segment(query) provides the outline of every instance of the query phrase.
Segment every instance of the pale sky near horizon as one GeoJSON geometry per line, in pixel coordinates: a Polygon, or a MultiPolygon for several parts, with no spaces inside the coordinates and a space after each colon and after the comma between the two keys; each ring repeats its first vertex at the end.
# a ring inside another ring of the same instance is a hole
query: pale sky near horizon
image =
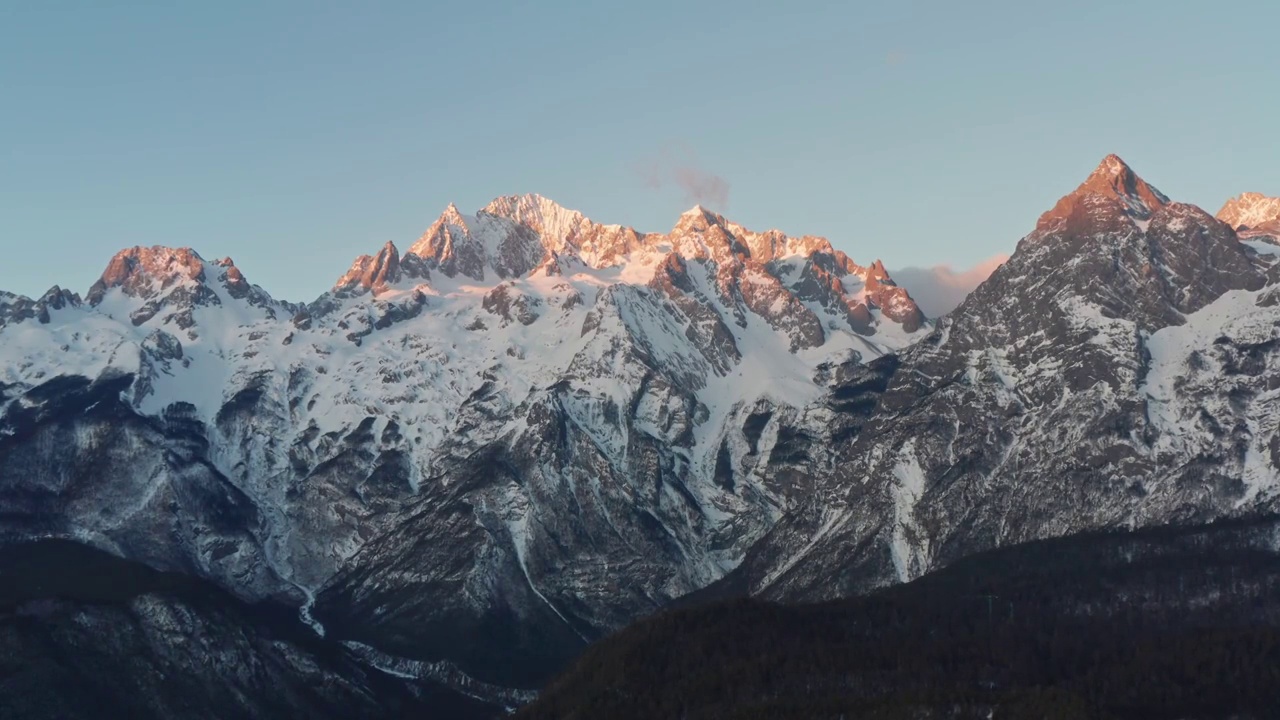
{"type": "Polygon", "coordinates": [[[37,295],[55,283],[83,293],[117,250],[133,244],[191,246],[208,259],[231,255],[248,278],[281,299],[310,300],[328,287],[356,257],[392,240],[405,249],[451,201],[471,213],[498,195],[537,192],[604,222],[664,231],[696,200],[748,227],[826,236],[860,263],[882,258],[889,268],[943,264],[964,268],[1012,248],[1040,214],[1113,151],[1166,194],[1215,212],[1228,197],[1249,190],[1280,196],[1280,53],[1275,52],[1280,3],[1104,2],[728,2],[383,2],[149,3],[0,2],[0,289],[37,295]]]}

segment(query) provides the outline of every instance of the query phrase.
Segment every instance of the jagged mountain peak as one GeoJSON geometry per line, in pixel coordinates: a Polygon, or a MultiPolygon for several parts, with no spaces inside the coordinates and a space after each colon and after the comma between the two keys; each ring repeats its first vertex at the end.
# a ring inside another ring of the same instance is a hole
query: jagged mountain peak
{"type": "Polygon", "coordinates": [[[1170,202],[1169,198],[1136,174],[1128,164],[1115,154],[1110,154],[1104,158],[1090,175],[1076,190],[1073,194],[1077,195],[1086,194],[1098,195],[1119,200],[1125,204],[1130,214],[1141,219],[1149,218],[1154,211],[1170,202]]]}
{"type": "Polygon", "coordinates": [[[483,278],[484,264],[483,252],[471,242],[471,225],[475,224],[476,218],[463,215],[452,201],[420,238],[408,248],[408,253],[433,262],[449,276],[460,273],[476,279],[483,278]]]}
{"type": "Polygon", "coordinates": [[[179,274],[195,280],[203,269],[204,260],[196,251],[189,247],[157,246],[136,246],[124,249],[116,253],[109,262],[101,278],[105,283],[113,284],[137,272],[145,272],[155,275],[179,274]]]}
{"type": "MultiPolygon", "coordinates": [[[[429,227],[422,237],[425,238],[435,230],[446,227],[452,227],[457,228],[463,231],[467,230],[469,220],[474,220],[462,213],[455,203],[450,202],[433,223],[429,227]]],[[[412,248],[408,251],[412,252],[412,248]]]]}
{"type": "Polygon", "coordinates": [[[362,255],[355,260],[349,270],[339,279],[334,288],[335,292],[357,290],[370,290],[376,295],[402,279],[401,258],[398,249],[393,242],[389,241],[374,255],[362,255]]]}
{"type": "MultiPolygon", "coordinates": [[[[1276,329],[1280,296],[1274,266],[1249,250],[1232,229],[1195,206],[1171,201],[1142,180],[1119,157],[1108,156],[1083,184],[1050,211],[1010,257],[928,336],[899,354],[867,421],[859,420],[852,441],[836,448],[834,492],[853,487],[836,507],[788,515],[736,570],[752,590],[776,597],[824,597],[843,582],[844,592],[863,591],[870,573],[907,581],[973,551],[1065,532],[1182,522],[1189,516],[1217,517],[1275,507],[1280,498],[1280,437],[1270,394],[1280,369],[1276,329]]],[[[863,374],[856,387],[871,385],[863,374]]]]}
{"type": "Polygon", "coordinates": [[[1105,156],[1091,174],[1090,178],[1098,177],[1109,178],[1125,177],[1134,175],[1132,168],[1121,158],[1116,154],[1112,153],[1105,156]]]}
{"type": "Polygon", "coordinates": [[[517,222],[526,222],[559,216],[572,217],[576,219],[586,218],[581,212],[567,208],[551,199],[535,193],[527,193],[520,195],[511,195],[499,196],[488,203],[480,212],[501,217],[505,217],[517,222]]]}
{"type": "Polygon", "coordinates": [[[542,238],[541,242],[550,251],[561,251],[574,236],[598,225],[579,211],[567,208],[553,200],[537,194],[530,193],[522,195],[510,195],[496,198],[478,212],[477,217],[491,216],[504,219],[538,233],[542,238]]]}
{"type": "Polygon", "coordinates": [[[176,248],[164,246],[136,246],[119,251],[113,256],[99,279],[89,290],[88,297],[91,304],[97,304],[109,289],[121,288],[125,294],[133,296],[150,296],[182,282],[202,282],[205,277],[205,261],[197,252],[187,247],[176,248]]]}
{"type": "Polygon", "coordinates": [[[440,216],[439,221],[457,225],[465,225],[465,219],[455,203],[451,201],[447,206],[440,216]]]}
{"type": "Polygon", "coordinates": [[[1256,192],[1246,192],[1227,201],[1217,214],[1216,218],[1238,231],[1246,231],[1264,229],[1273,229],[1280,232],[1280,197],[1272,197],[1256,192]]]}
{"type": "MultiPolygon", "coordinates": [[[[730,223],[722,216],[705,208],[699,204],[682,213],[673,229],[673,232],[688,231],[705,231],[712,227],[720,227],[728,230],[730,223]]],[[[741,227],[736,229],[745,232],[741,227]]]]}
{"type": "Polygon", "coordinates": [[[107,302],[109,313],[126,313],[136,327],[155,319],[162,324],[173,323],[186,331],[196,324],[195,308],[220,306],[230,303],[256,307],[255,313],[274,314],[276,308],[289,308],[289,303],[280,303],[259,287],[249,283],[229,257],[209,262],[189,247],[135,246],[118,252],[109,262],[101,277],[90,288],[85,299],[91,307],[98,307],[107,302]]]}
{"type": "Polygon", "coordinates": [[[87,298],[92,304],[100,302],[105,293],[114,288],[121,288],[126,295],[137,297],[151,297],[177,286],[204,284],[211,276],[223,282],[232,290],[241,289],[247,292],[251,287],[230,256],[207,262],[197,251],[189,247],[155,246],[134,246],[120,251],[113,256],[99,279],[90,289],[87,298]]]}
{"type": "Polygon", "coordinates": [[[715,289],[731,306],[732,322],[744,328],[748,312],[760,314],[767,322],[803,339],[796,347],[821,345],[826,334],[821,325],[862,335],[875,334],[884,317],[910,336],[926,321],[906,290],[897,287],[881,263],[862,268],[820,236],[791,237],[778,230],[753,232],[699,205],[683,213],[668,233],[642,233],[621,225],[604,225],[537,194],[499,196],[473,215],[465,215],[452,204],[398,260],[387,253],[359,257],[333,288],[334,299],[379,294],[395,285],[406,291],[425,283],[433,293],[454,293],[456,278],[467,278],[481,288],[569,272],[591,278],[581,290],[591,294],[599,284],[645,285],[653,281],[662,259],[669,253],[702,265],[715,289]]]}
{"type": "Polygon", "coordinates": [[[405,257],[414,256],[438,268],[447,278],[462,275],[478,281],[494,274],[500,279],[523,276],[546,261],[549,253],[562,253],[574,240],[599,228],[578,211],[570,210],[539,194],[499,196],[472,216],[464,214],[452,203],[418,240],[409,247],[405,257]]]}
{"type": "Polygon", "coordinates": [[[1169,198],[1138,175],[1118,155],[1112,154],[1105,157],[1088,177],[1073,191],[1059,200],[1057,204],[1040,218],[1037,230],[1059,230],[1064,223],[1081,230],[1098,230],[1107,229],[1118,221],[1140,226],[1149,220],[1155,212],[1169,203],[1169,198]]]}
{"type": "MultiPolygon", "coordinates": [[[[1138,329],[1148,332],[1185,322],[1185,314],[1194,313],[1230,289],[1255,290],[1263,280],[1259,266],[1251,259],[1233,231],[1195,205],[1172,201],[1136,174],[1119,156],[1109,155],[1085,181],[1041,217],[1034,232],[1027,236],[1007,263],[967,297],[954,315],[961,322],[973,321],[1001,336],[1041,332],[1056,312],[1070,318],[1084,312],[1134,323],[1138,329]],[[1014,306],[1037,307],[1034,313],[1011,312],[1014,306]]],[[[1089,324],[1074,318],[1066,323],[1089,324]]]]}
{"type": "Polygon", "coordinates": [[[41,324],[51,323],[50,311],[81,306],[82,300],[78,294],[64,289],[55,284],[38,299],[34,299],[0,290],[0,330],[11,324],[37,317],[41,324]]]}
{"type": "Polygon", "coordinates": [[[451,278],[457,271],[476,280],[484,279],[486,266],[501,278],[517,277],[545,264],[551,257],[576,257],[590,267],[606,267],[625,262],[632,253],[668,248],[697,257],[706,256],[709,249],[722,260],[735,255],[765,263],[786,256],[836,252],[827,239],[815,236],[792,237],[777,229],[754,232],[698,204],[680,214],[670,232],[645,233],[623,225],[601,223],[542,195],[530,193],[497,197],[473,215],[464,214],[452,203],[406,253],[434,262],[451,278]],[[507,257],[513,253],[521,257],[518,263],[507,257]]]}
{"type": "Polygon", "coordinates": [[[39,303],[0,293],[0,319],[25,323],[0,339],[0,464],[16,524],[93,538],[162,566],[201,573],[249,599],[292,598],[314,628],[326,623],[396,667],[437,657],[487,682],[523,683],[493,671],[580,645],[732,571],[758,593],[815,600],[912,577],[974,551],[1052,534],[1127,527],[1275,509],[1280,486],[1274,388],[1280,386],[1275,281],[1226,226],[1188,205],[1171,203],[1110,157],[1072,196],[1067,209],[931,333],[905,289],[892,286],[881,261],[860,267],[820,238],[751,232],[700,207],[681,217],[703,231],[652,235],[583,220],[563,233],[549,232],[544,199],[520,195],[469,216],[452,205],[408,253],[389,243],[357,261],[346,278],[353,292],[302,307],[253,308],[227,298],[239,271],[170,249],[127,250],[101,283],[110,292],[102,305],[57,309],[75,298],[55,291],[39,303]],[[176,278],[173,288],[152,296],[123,296],[131,277],[148,289],[159,276],[176,278]],[[413,266],[431,274],[425,287],[409,284],[413,266]]]}

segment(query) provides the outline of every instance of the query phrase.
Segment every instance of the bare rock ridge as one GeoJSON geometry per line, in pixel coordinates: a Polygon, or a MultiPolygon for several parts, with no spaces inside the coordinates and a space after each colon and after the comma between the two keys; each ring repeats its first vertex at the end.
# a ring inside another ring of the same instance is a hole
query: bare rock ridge
{"type": "MultiPolygon", "coordinates": [[[[897,288],[880,263],[877,270],[856,265],[824,239],[812,237],[792,238],[776,230],[754,233],[698,205],[681,215],[671,233],[641,233],[627,227],[597,224],[576,211],[566,209],[539,195],[499,197],[472,216],[464,216],[452,203],[406,254],[422,259],[426,270],[413,277],[425,278],[432,268],[447,278],[463,277],[480,282],[521,278],[540,268],[547,273],[563,273],[566,268],[580,267],[592,270],[631,265],[635,259],[652,263],[652,258],[668,251],[690,260],[708,260],[716,263],[722,280],[740,277],[742,268],[785,280],[777,274],[792,272],[796,263],[784,259],[802,257],[838,269],[837,277],[853,276],[848,290],[834,287],[826,311],[853,316],[855,332],[874,333],[870,310],[884,311],[885,316],[913,333],[925,319],[904,289],[897,288]]],[[[338,283],[343,288],[358,271],[354,269],[338,283]]]]}
{"type": "Polygon", "coordinates": [[[500,197],[471,216],[451,205],[403,255],[392,242],[355,260],[330,291],[305,306],[274,300],[226,259],[210,262],[189,248],[130,248],[115,256],[84,302],[58,289],[39,301],[0,297],[0,498],[6,534],[75,537],[130,559],[212,580],[247,600],[273,599],[301,606],[305,618],[332,636],[373,647],[402,664],[448,662],[459,677],[530,687],[589,640],[723,576],[807,488],[809,458],[825,441],[819,400],[838,371],[903,349],[931,326],[879,263],[858,265],[824,239],[752,232],[702,207],[685,212],[667,234],[596,223],[537,195],[500,197]]]}
{"type": "Polygon", "coordinates": [[[181,281],[202,282],[205,276],[204,262],[191,248],[168,248],[156,246],[151,248],[135,247],[122,251],[113,257],[99,280],[89,291],[88,298],[94,304],[98,303],[109,288],[121,288],[127,295],[150,297],[181,281]]]}
{"type": "Polygon", "coordinates": [[[1069,226],[1078,231],[1086,231],[1093,228],[1102,229],[1102,223],[1113,223],[1126,219],[1135,223],[1148,222],[1155,212],[1169,203],[1168,198],[1136,175],[1128,165],[1116,155],[1108,155],[1077,189],[1060,199],[1054,207],[1042,215],[1037,225],[1037,231],[1059,230],[1069,226]]]}
{"type": "Polygon", "coordinates": [[[944,319],[930,322],[878,261],[862,266],[821,238],[752,231],[702,207],[692,208],[664,234],[600,224],[537,195],[500,197],[472,216],[451,205],[403,254],[392,243],[357,259],[331,290],[306,306],[274,300],[227,261],[209,262],[187,249],[135,248],[119,253],[85,299],[55,288],[38,301],[0,293],[0,533],[5,537],[72,537],[138,562],[211,580],[244,600],[288,602],[315,628],[393,667],[445,676],[458,685],[532,688],[594,639],[694,591],[738,591],[785,599],[822,599],[916,577],[973,552],[1045,536],[1219,518],[1275,510],[1280,452],[1280,270],[1271,248],[1196,207],[1171,201],[1113,155],[1043,217],[1010,258],[944,319]]]}
{"type": "Polygon", "coordinates": [[[402,279],[400,255],[394,243],[388,242],[375,256],[363,255],[356,259],[351,268],[335,285],[335,291],[339,292],[356,289],[372,291],[375,295],[388,289],[402,279]]]}
{"type": "Polygon", "coordinates": [[[915,577],[983,549],[1089,530],[1153,526],[1276,511],[1280,488],[1280,412],[1273,389],[1280,380],[1280,321],[1276,299],[1280,278],[1274,256],[1255,251],[1228,226],[1196,207],[1170,201],[1113,156],[1042,219],[1007,261],[924,339],[897,355],[899,365],[849,441],[833,448],[835,472],[825,477],[821,501],[784,517],[723,584],[775,598],[809,599],[838,596],[915,577]]]}

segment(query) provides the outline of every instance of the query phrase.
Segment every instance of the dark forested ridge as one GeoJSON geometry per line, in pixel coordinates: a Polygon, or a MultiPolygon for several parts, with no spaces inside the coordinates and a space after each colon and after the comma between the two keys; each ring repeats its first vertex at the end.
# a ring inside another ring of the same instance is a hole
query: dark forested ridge
{"type": "Polygon", "coordinates": [[[298,621],[293,608],[245,604],[205,580],[163,572],[69,541],[43,541],[0,548],[0,718],[7,720],[65,718],[486,718],[500,711],[429,683],[396,678],[357,662],[341,645],[320,639],[298,621]]]}
{"type": "Polygon", "coordinates": [[[1267,518],[1198,527],[1060,538],[980,554],[918,580],[855,599],[816,605],[784,606],[752,600],[733,600],[677,610],[645,620],[595,645],[519,716],[527,719],[560,718],[1158,718],[1277,717],[1280,704],[1280,520],[1267,518]]]}
{"type": "MultiPolygon", "coordinates": [[[[1198,527],[1080,536],[1037,542],[977,555],[917,580],[860,598],[815,605],[783,605],[738,598],[662,613],[594,645],[519,718],[1271,718],[1280,702],[1280,518],[1261,518],[1198,527]]],[[[0,549],[0,717],[350,717],[476,718],[501,716],[501,711],[426,683],[398,679],[363,665],[337,644],[317,638],[288,612],[241,602],[202,580],[154,570],[77,544],[53,541],[0,549]]]]}
{"type": "Polygon", "coordinates": [[[26,546],[1,563],[0,716],[465,717],[479,697],[491,716],[526,701],[571,664],[531,716],[624,717],[1027,715],[1192,717],[1230,711],[1266,716],[1272,705],[1275,528],[1266,520],[1187,530],[1218,519],[1280,516],[1280,436],[1275,423],[1280,364],[1280,237],[1272,237],[1278,204],[1254,198],[1224,221],[1162,194],[1113,154],[1042,216],[1008,259],[947,316],[929,322],[879,262],[860,266],[822,238],[753,232],[701,207],[681,215],[667,234],[600,224],[537,195],[502,197],[470,216],[450,206],[403,255],[392,242],[357,258],[332,288],[308,305],[275,300],[226,259],[208,262],[191,248],[135,247],[118,252],[84,298],[56,287],[39,299],[0,293],[0,544],[87,538],[122,561],[64,544],[26,546]],[[1079,533],[1169,526],[1184,530],[1086,538],[1079,533]],[[667,613],[600,644],[578,661],[590,644],[658,612],[667,613]],[[327,631],[321,639],[298,620],[302,613],[327,631]]]}

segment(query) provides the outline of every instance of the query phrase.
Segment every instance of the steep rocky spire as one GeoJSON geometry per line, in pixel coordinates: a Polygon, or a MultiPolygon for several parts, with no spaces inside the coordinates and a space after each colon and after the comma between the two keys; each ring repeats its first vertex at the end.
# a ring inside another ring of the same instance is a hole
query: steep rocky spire
{"type": "Polygon", "coordinates": [[[1093,172],[1071,193],[1061,198],[1055,206],[1041,217],[1038,228],[1050,227],[1059,222],[1070,221],[1078,225],[1084,221],[1096,226],[1109,218],[1125,217],[1133,221],[1147,221],[1159,209],[1169,204],[1169,198],[1141,178],[1117,155],[1112,154],[1105,157],[1093,172]]]}
{"type": "Polygon", "coordinates": [[[372,291],[377,294],[400,280],[400,257],[397,247],[391,242],[387,242],[375,256],[363,255],[357,258],[347,273],[340,278],[335,286],[334,291],[363,289],[372,291]]]}

